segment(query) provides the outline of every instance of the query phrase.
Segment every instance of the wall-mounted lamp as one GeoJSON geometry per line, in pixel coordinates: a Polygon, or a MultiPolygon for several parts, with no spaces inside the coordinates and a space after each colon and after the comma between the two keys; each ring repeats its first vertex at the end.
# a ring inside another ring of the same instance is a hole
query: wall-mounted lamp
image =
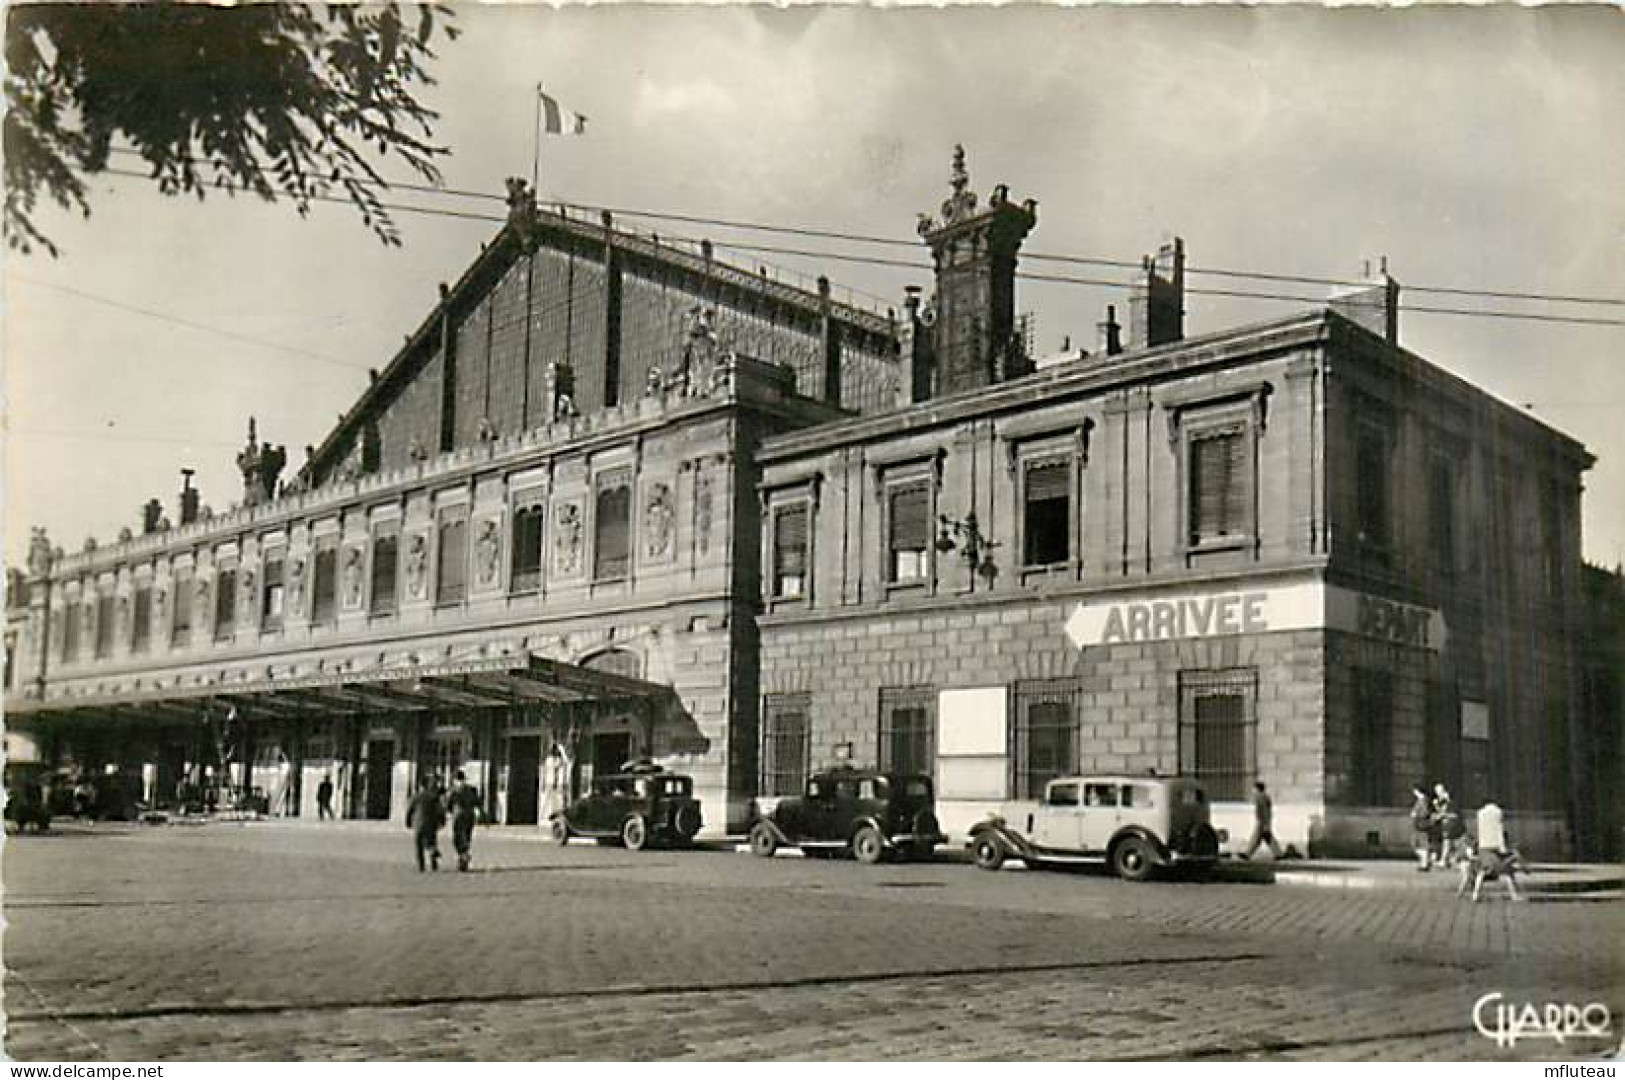
{"type": "Polygon", "coordinates": [[[968,570],[974,575],[980,576],[991,585],[999,571],[990,552],[1001,544],[981,534],[974,508],[961,520],[951,519],[945,515],[939,515],[939,535],[935,543],[936,551],[944,554],[958,549],[968,570]]]}

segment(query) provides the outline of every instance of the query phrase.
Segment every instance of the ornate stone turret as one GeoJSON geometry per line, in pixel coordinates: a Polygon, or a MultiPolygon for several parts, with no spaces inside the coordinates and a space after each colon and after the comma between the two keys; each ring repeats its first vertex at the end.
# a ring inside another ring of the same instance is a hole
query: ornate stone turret
{"type": "Polygon", "coordinates": [[[1036,202],[1029,199],[1019,205],[1010,202],[1006,185],[997,185],[985,208],[978,208],[978,197],[970,188],[963,146],[955,146],[950,180],[951,194],[940,206],[940,219],[922,213],[917,229],[932,250],[936,272],[935,324],[932,328],[936,394],[951,394],[1026,374],[1029,363],[1015,330],[1014,285],[1018,249],[1036,222],[1036,202]]]}
{"type": "Polygon", "coordinates": [[[278,478],[286,463],[286,448],[268,443],[262,445],[256,440],[256,419],[250,416],[246,447],[237,455],[236,462],[243,475],[244,489],[243,505],[247,507],[256,506],[276,498],[278,478]]]}

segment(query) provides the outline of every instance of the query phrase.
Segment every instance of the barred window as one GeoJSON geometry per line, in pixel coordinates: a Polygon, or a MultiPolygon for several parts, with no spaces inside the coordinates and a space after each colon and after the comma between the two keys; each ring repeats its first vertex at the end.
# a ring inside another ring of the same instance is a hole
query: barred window
{"type": "Polygon", "coordinates": [[[235,626],[237,591],[237,569],[224,569],[217,574],[215,605],[215,635],[217,639],[228,638],[232,636],[235,626]]]}
{"type": "Polygon", "coordinates": [[[261,620],[263,629],[275,629],[281,626],[284,613],[285,592],[284,575],[284,560],[280,556],[266,560],[263,569],[261,620]]]}
{"type": "Polygon", "coordinates": [[[603,484],[596,495],[594,530],[594,580],[613,580],[625,578],[630,570],[630,525],[631,487],[628,479],[618,477],[603,484]]]}
{"type": "Polygon", "coordinates": [[[1189,541],[1192,545],[1246,536],[1250,531],[1246,433],[1244,428],[1230,427],[1192,433],[1188,453],[1189,490],[1188,495],[1189,541]]]}
{"type": "Polygon", "coordinates": [[[1391,802],[1393,761],[1392,754],[1393,701],[1391,674],[1385,670],[1374,668],[1355,668],[1354,673],[1354,697],[1351,723],[1350,798],[1356,806],[1386,806],[1391,802]]]}
{"type": "Polygon", "coordinates": [[[468,549],[467,517],[462,509],[442,515],[439,526],[439,535],[436,586],[436,604],[443,605],[460,603],[466,598],[468,549]]]}
{"type": "Polygon", "coordinates": [[[376,615],[390,614],[397,610],[398,602],[397,594],[399,538],[394,532],[374,536],[372,553],[370,611],[376,615]]]}
{"type": "Polygon", "coordinates": [[[773,598],[799,598],[804,596],[807,582],[809,509],[805,503],[776,508],[773,513],[772,524],[773,559],[771,585],[773,598]]]}
{"type": "Polygon", "coordinates": [[[134,590],[132,602],[132,632],[131,643],[132,651],[143,652],[150,646],[152,611],[152,586],[139,586],[134,590]]]}
{"type": "Polygon", "coordinates": [[[115,598],[111,592],[98,593],[96,600],[95,655],[98,659],[111,656],[114,634],[114,614],[115,598]]]}
{"type": "Polygon", "coordinates": [[[1256,669],[1180,672],[1179,769],[1181,773],[1199,780],[1211,800],[1238,801],[1248,798],[1256,776],[1256,669]]]}
{"type": "Polygon", "coordinates": [[[515,593],[533,591],[539,588],[543,545],[543,510],[541,505],[527,505],[516,508],[513,521],[510,591],[515,593]]]}
{"type": "Polygon", "coordinates": [[[800,794],[807,780],[810,754],[810,694],[805,693],[765,694],[763,701],[762,731],[760,761],[759,794],[766,796],[787,796],[800,794]]]}
{"type": "Polygon", "coordinates": [[[922,582],[928,579],[931,536],[930,505],[930,488],[922,482],[892,488],[888,493],[889,536],[888,541],[888,562],[889,580],[894,583],[922,582]]]}
{"type": "Polygon", "coordinates": [[[337,609],[337,546],[335,541],[326,543],[315,552],[312,580],[312,596],[313,600],[312,621],[318,623],[332,622],[335,618],[337,609]]]}
{"type": "Polygon", "coordinates": [[[1027,463],[1023,471],[1023,564],[1027,566],[1043,566],[1065,563],[1070,557],[1072,471],[1070,462],[1062,459],[1027,463]]]}
{"type": "Polygon", "coordinates": [[[1080,685],[1073,679],[1051,680],[1026,680],[1016,683],[1012,753],[1013,787],[1016,799],[1040,799],[1049,781],[1077,772],[1080,760],[1080,685]]]}
{"type": "Polygon", "coordinates": [[[882,770],[901,773],[934,775],[936,754],[936,692],[931,687],[918,688],[881,688],[880,695],[879,740],[879,765],[882,770]]]}

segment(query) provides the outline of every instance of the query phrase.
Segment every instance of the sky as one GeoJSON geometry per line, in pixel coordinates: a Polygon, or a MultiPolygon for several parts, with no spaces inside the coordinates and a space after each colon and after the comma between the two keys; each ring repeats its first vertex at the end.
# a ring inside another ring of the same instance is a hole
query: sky
{"type": "MultiPolygon", "coordinates": [[[[1134,260],[1177,234],[1192,266],[1345,279],[1383,256],[1401,285],[1625,298],[1625,16],[1607,8],[1003,8],[999,10],[477,7],[457,6],[461,38],[442,47],[425,100],[438,110],[446,187],[501,194],[504,177],[531,173],[536,83],[589,121],[586,135],[542,140],[543,198],[914,240],[914,219],[945,197],[953,145],[965,144],[973,189],[1040,201],[1027,251],[1134,260]]],[[[35,524],[70,551],[139,527],[139,506],[156,495],[174,516],[181,466],[195,467],[204,502],[222,511],[242,493],[234,461],[250,418],[297,463],[434,306],[437,283],[455,280],[499,226],[483,221],[400,213],[404,247],[383,247],[348,207],[318,205],[307,218],[248,197],[168,198],[141,179],[94,177],[89,219],[47,209],[37,219],[64,254],[4,255],[5,554],[20,562],[35,524]]],[[[1401,344],[1582,441],[1599,460],[1585,478],[1584,554],[1596,563],[1625,561],[1625,328],[1409,312],[1401,317],[1401,344]]],[[[1039,351],[1089,343],[1107,302],[1126,310],[1126,288],[1021,282],[1016,305],[1035,314],[1039,351]]],[[[1188,297],[1186,333],[1201,334],[1306,310],[1327,291],[1192,274],[1190,286],[1295,293],[1301,302],[1188,297]]],[[[905,284],[929,285],[929,272],[781,255],[739,255],[862,290],[899,307],[905,284]]],[[[1625,320],[1625,308],[1406,293],[1409,304],[1625,320]]],[[[675,234],[926,261],[926,254],[639,220],[639,227],[675,234]]],[[[394,201],[495,215],[501,204],[403,192],[394,201]]],[[[1023,269],[1121,281],[1128,271],[1028,262],[1023,269]]]]}

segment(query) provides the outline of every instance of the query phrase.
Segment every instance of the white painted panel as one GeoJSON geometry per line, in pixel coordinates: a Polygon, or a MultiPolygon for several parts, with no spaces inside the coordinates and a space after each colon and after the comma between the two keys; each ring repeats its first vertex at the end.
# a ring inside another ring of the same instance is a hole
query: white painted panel
{"type": "Polygon", "coordinates": [[[1462,738],[1473,739],[1490,739],[1489,709],[1487,703],[1479,701],[1463,700],[1461,704],[1460,733],[1462,738]]]}
{"type": "Polygon", "coordinates": [[[998,800],[1005,797],[1005,788],[1008,771],[1008,760],[1003,754],[996,756],[938,757],[937,796],[939,800],[998,800]]]}
{"type": "Polygon", "coordinates": [[[947,690],[940,692],[938,706],[938,756],[944,758],[987,755],[1004,755],[1007,750],[1007,689],[1002,686],[983,688],[947,690]]]}

